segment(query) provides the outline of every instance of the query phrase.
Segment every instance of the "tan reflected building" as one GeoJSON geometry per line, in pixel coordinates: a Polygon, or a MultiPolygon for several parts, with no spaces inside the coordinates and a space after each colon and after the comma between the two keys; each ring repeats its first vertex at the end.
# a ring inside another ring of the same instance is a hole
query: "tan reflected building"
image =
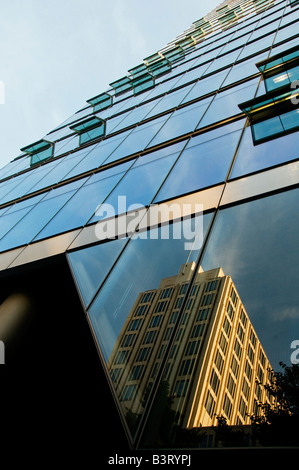
{"type": "Polygon", "coordinates": [[[265,384],[270,380],[271,366],[230,276],[224,274],[222,269],[218,268],[204,272],[201,267],[195,276],[192,288],[188,290],[191,279],[195,273],[195,263],[189,263],[182,266],[177,275],[163,279],[157,289],[140,293],[124,325],[108,362],[110,375],[125,412],[141,413],[148,389],[152,386],[158,370],[166,351],[169,355],[165,375],[171,401],[171,408],[178,413],[180,423],[186,428],[217,425],[217,416],[225,416],[229,425],[250,424],[249,414],[258,413],[257,402],[267,402],[268,398],[264,389],[259,383],[265,384]],[[171,351],[167,351],[170,339],[175,333],[175,341],[171,351]],[[173,331],[184,306],[178,329],[173,331]]]}

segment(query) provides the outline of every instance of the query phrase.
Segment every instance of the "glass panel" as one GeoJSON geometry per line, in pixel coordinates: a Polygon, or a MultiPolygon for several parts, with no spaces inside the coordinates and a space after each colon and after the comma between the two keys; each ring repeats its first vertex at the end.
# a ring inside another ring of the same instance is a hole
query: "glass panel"
{"type": "Polygon", "coordinates": [[[298,211],[299,189],[294,190],[225,210],[220,213],[202,263],[204,269],[209,269],[219,264],[233,279],[244,305],[274,369],[279,370],[279,362],[290,363],[290,346],[298,320],[298,294],[295,287],[298,282],[298,262],[297,237],[299,225],[298,211]],[[287,273],[282,279],[281,272],[287,273]],[[281,238],[283,229],[283,241],[281,238]]]}
{"type": "Polygon", "coordinates": [[[53,155],[53,146],[51,146],[45,150],[41,151],[32,155],[31,154],[30,165],[34,165],[45,160],[50,159],[53,155]]]}
{"type": "Polygon", "coordinates": [[[289,130],[297,128],[299,125],[299,109],[295,109],[287,113],[285,113],[281,115],[280,116],[282,123],[283,126],[285,130],[289,130]]]}
{"type": "Polygon", "coordinates": [[[280,119],[278,115],[274,117],[261,122],[256,123],[252,125],[252,129],[254,141],[257,142],[260,140],[262,140],[272,136],[275,136],[275,134],[281,134],[283,131],[283,127],[280,119]]]}
{"type": "Polygon", "coordinates": [[[124,238],[105,243],[104,243],[79,250],[68,254],[69,260],[85,304],[87,306],[88,306],[116,260],[124,246],[127,240],[124,238]]]}
{"type": "Polygon", "coordinates": [[[175,108],[182,102],[184,97],[188,94],[193,85],[191,85],[170,93],[166,94],[158,103],[147,116],[147,118],[151,117],[158,114],[166,111],[170,109],[175,108]]]}
{"type": "Polygon", "coordinates": [[[74,193],[83,181],[70,184],[66,187],[58,188],[47,193],[41,201],[34,206],[31,206],[30,210],[0,241],[0,249],[1,251],[10,249],[14,247],[30,243],[32,240],[49,220],[53,217],[74,193]]]}
{"type": "Polygon", "coordinates": [[[2,179],[17,173],[25,169],[29,168],[30,164],[30,158],[27,156],[11,162],[4,166],[0,171],[0,178],[2,179]]]}
{"type": "Polygon", "coordinates": [[[211,215],[176,223],[172,226],[152,230],[144,233],[142,238],[138,237],[129,242],[115,267],[88,311],[93,326],[117,396],[120,402],[120,406],[132,434],[135,432],[147,398],[149,390],[154,381],[155,375],[163,357],[163,352],[167,346],[179,315],[179,311],[194,269],[194,264],[201,246],[203,233],[207,230],[211,215]],[[189,241],[197,234],[200,240],[191,247],[192,243],[185,245],[184,234],[188,226],[194,232],[189,241]],[[175,281],[171,287],[167,289],[167,279],[174,275],[175,281]]]}
{"type": "Polygon", "coordinates": [[[228,73],[228,69],[213,75],[199,80],[188,94],[183,101],[183,103],[186,103],[207,94],[218,90],[223,82],[228,73]]]}
{"type": "Polygon", "coordinates": [[[200,135],[191,139],[163,185],[156,198],[155,202],[178,196],[185,193],[190,192],[224,181],[228,172],[233,157],[244,125],[244,121],[240,121],[208,133],[200,135]],[[218,151],[221,147],[221,152],[218,151]]]}
{"type": "Polygon", "coordinates": [[[193,80],[201,78],[201,77],[206,70],[209,64],[206,64],[195,68],[193,68],[180,76],[177,79],[177,85],[181,86],[182,85],[189,82],[193,81],[193,80]]]}
{"type": "Polygon", "coordinates": [[[50,221],[36,238],[36,240],[54,235],[58,233],[80,227],[85,225],[93,215],[97,208],[109,194],[124,174],[132,162],[127,163],[96,174],[89,178],[79,191],[73,195],[73,196],[50,221]]]}
{"type": "Polygon", "coordinates": [[[238,106],[238,104],[248,99],[253,98],[257,89],[259,78],[250,81],[246,83],[225,91],[218,93],[203,118],[200,122],[198,127],[204,127],[208,125],[212,124],[217,121],[220,121],[234,115],[240,114],[240,109],[238,106]]]}
{"type": "Polygon", "coordinates": [[[222,85],[223,87],[226,86],[255,74],[257,74],[258,70],[255,64],[260,61],[268,57],[269,52],[256,56],[253,61],[252,59],[245,61],[236,64],[231,68],[229,73],[222,85]]]}
{"type": "Polygon", "coordinates": [[[213,97],[213,96],[202,100],[185,108],[180,109],[175,111],[167,121],[156,136],[150,143],[151,146],[156,145],[192,131],[196,128],[196,126],[200,120],[207,108],[213,97]]]}
{"type": "Polygon", "coordinates": [[[5,182],[2,182],[0,188],[0,196],[1,204],[3,204],[14,199],[13,194],[15,192],[16,188],[15,189],[16,184],[22,186],[28,175],[24,174],[26,175],[20,175],[13,178],[5,182]],[[12,193],[12,196],[9,195],[12,193]]]}
{"type": "MultiPolygon", "coordinates": [[[[246,434],[250,429],[251,417],[264,413],[255,403],[274,404],[265,387],[271,380],[271,367],[275,372],[282,371],[280,361],[291,367],[292,343],[296,337],[299,313],[298,309],[299,253],[297,247],[299,223],[299,189],[294,190],[226,209],[218,213],[201,263],[202,270],[195,279],[189,294],[173,346],[167,358],[163,376],[145,431],[142,447],[157,448],[198,448],[206,446],[207,437],[211,437],[210,446],[217,446],[220,438],[222,446],[260,446],[263,438],[269,436],[263,426],[258,442],[253,439],[254,435],[246,434]],[[225,424],[238,426],[238,434],[234,436],[233,428],[216,427],[221,424],[220,416],[225,424]]],[[[285,429],[277,428],[271,445],[276,446],[284,436],[285,429]]]]}
{"type": "Polygon", "coordinates": [[[261,37],[267,34],[276,30],[281,19],[279,17],[279,19],[272,22],[260,28],[258,28],[255,30],[250,38],[250,41],[252,41],[261,37]]]}
{"type": "MultiPolygon", "coordinates": [[[[30,210],[34,205],[38,203],[43,196],[40,195],[21,202],[13,205],[7,208],[2,213],[1,211],[0,236],[1,238],[14,227],[16,223],[20,221],[30,210]]],[[[0,246],[0,251],[4,251],[1,248],[0,246]]]]}
{"type": "Polygon", "coordinates": [[[256,41],[248,43],[244,48],[242,52],[238,58],[238,60],[240,60],[254,54],[256,54],[263,50],[263,49],[270,48],[273,42],[274,36],[275,38],[275,33],[271,33],[265,37],[256,41]]]}
{"type": "Polygon", "coordinates": [[[67,179],[90,170],[95,169],[101,166],[106,161],[109,156],[120,144],[129,134],[132,131],[128,131],[121,134],[104,140],[92,147],[85,149],[85,151],[76,162],[76,166],[66,175],[67,179]]]}
{"type": "Polygon", "coordinates": [[[47,163],[47,168],[48,166],[49,171],[46,175],[37,182],[32,190],[36,191],[43,188],[53,185],[63,180],[63,179],[84,156],[88,151],[87,149],[82,150],[74,153],[55,161],[47,163]]]}
{"type": "MultiPolygon", "coordinates": [[[[234,64],[240,54],[241,50],[242,49],[238,49],[226,54],[221,56],[214,60],[210,67],[209,67],[205,73],[211,73],[217,71],[222,68],[234,64]]],[[[228,72],[227,69],[226,72],[228,72]]]]}
{"type": "Polygon", "coordinates": [[[281,163],[297,158],[299,153],[298,148],[298,137],[296,134],[292,134],[257,145],[254,145],[250,127],[247,127],[242,138],[236,161],[233,168],[231,176],[233,178],[281,163]]]}
{"type": "Polygon", "coordinates": [[[77,136],[72,136],[55,143],[54,152],[54,157],[61,155],[70,151],[74,149],[78,146],[78,140],[77,136]]]}
{"type": "Polygon", "coordinates": [[[287,40],[293,36],[297,35],[298,33],[298,24],[297,22],[293,24],[292,24],[289,26],[279,30],[275,38],[275,39],[274,43],[277,44],[282,41],[287,40]]]}
{"type": "Polygon", "coordinates": [[[118,131],[125,128],[142,121],[156,104],[156,101],[152,102],[142,105],[127,112],[120,116],[108,121],[107,124],[107,128],[109,131],[107,129],[107,134],[113,131],[114,132],[118,131]]]}
{"type": "Polygon", "coordinates": [[[79,137],[80,141],[80,145],[82,145],[82,144],[90,141],[103,136],[105,135],[105,127],[106,126],[102,125],[101,126],[91,129],[86,132],[82,133],[79,137]]]}
{"type": "MultiPolygon", "coordinates": [[[[131,205],[141,207],[149,205],[166,177],[179,154],[179,152],[183,146],[183,142],[166,148],[140,158],[136,162],[105,201],[105,204],[109,204],[113,206],[115,215],[128,210],[131,205]],[[125,207],[123,207],[124,202],[125,197],[125,207]]],[[[98,216],[94,216],[91,222],[98,220],[98,216]]]]}
{"type": "Polygon", "coordinates": [[[105,163],[110,163],[124,157],[138,152],[144,150],[166,120],[168,116],[164,116],[155,120],[135,127],[128,136],[117,148],[105,162],[105,163]]]}
{"type": "Polygon", "coordinates": [[[7,194],[5,198],[1,198],[1,203],[21,197],[35,190],[35,186],[49,171],[48,165],[44,165],[37,168],[24,175],[19,176],[14,178],[11,185],[13,189],[7,194]]]}

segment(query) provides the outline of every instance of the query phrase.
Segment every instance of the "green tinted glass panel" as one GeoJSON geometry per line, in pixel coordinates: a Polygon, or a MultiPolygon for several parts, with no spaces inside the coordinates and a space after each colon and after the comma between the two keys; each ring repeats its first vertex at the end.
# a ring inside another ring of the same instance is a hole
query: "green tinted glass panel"
{"type": "Polygon", "coordinates": [[[88,131],[81,134],[80,135],[80,145],[84,143],[88,142],[97,138],[101,137],[105,135],[105,131],[104,126],[99,126],[99,127],[92,129],[88,130],[88,131]]]}

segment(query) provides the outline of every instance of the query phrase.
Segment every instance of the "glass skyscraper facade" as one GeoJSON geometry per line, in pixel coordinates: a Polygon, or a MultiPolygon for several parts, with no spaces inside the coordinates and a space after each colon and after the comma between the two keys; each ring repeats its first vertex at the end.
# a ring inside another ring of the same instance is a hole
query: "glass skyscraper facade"
{"type": "Polygon", "coordinates": [[[216,425],[216,417],[223,417],[230,426],[249,427],[249,414],[258,413],[258,405],[273,371],[279,371],[281,362],[290,366],[294,341],[299,340],[298,253],[299,214],[298,111],[299,59],[298,2],[287,0],[227,0],[159,51],[148,57],[104,91],[89,99],[79,111],[38,141],[22,147],[21,153],[0,171],[0,264],[2,285],[0,315],[15,317],[15,324],[2,326],[6,362],[32,364],[38,355],[42,365],[33,371],[29,383],[41,373],[43,389],[51,376],[51,401],[55,409],[64,410],[65,401],[75,394],[75,402],[67,413],[75,422],[77,414],[94,416],[95,425],[112,439],[118,432],[131,448],[194,448],[209,446],[209,434],[197,435],[197,430],[216,425]],[[57,388],[67,384],[64,403],[52,396],[58,361],[60,369],[57,388]],[[198,289],[198,273],[212,273],[198,289]],[[218,288],[229,278],[225,296],[218,288]],[[111,423],[105,423],[104,410],[111,415],[111,423]],[[205,367],[205,379],[201,373],[201,365],[205,367]]]}

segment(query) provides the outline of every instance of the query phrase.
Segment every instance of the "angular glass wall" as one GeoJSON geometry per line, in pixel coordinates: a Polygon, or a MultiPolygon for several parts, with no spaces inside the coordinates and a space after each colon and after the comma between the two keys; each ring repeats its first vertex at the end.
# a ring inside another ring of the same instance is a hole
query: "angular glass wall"
{"type": "MultiPolygon", "coordinates": [[[[211,431],[211,426],[216,426],[220,417],[228,424],[242,426],[235,437],[223,429],[223,445],[263,445],[263,441],[254,440],[253,434],[247,434],[246,425],[252,424],[261,411],[259,404],[274,404],[263,387],[272,380],[272,372],[282,372],[280,362],[291,366],[292,343],[296,338],[299,316],[299,299],[297,286],[299,281],[297,239],[299,224],[298,210],[299,190],[295,189],[218,211],[205,251],[199,260],[202,271],[195,280],[180,322],[178,333],[166,362],[163,378],[146,425],[141,447],[205,447],[209,439],[215,446],[215,435],[211,431]],[[188,310],[193,301],[196,306],[188,310]],[[204,274],[211,276],[204,280],[204,274]]],[[[286,445],[284,434],[290,435],[288,424],[276,432],[276,442],[286,445]]]]}
{"type": "Polygon", "coordinates": [[[133,439],[150,395],[159,374],[159,369],[176,328],[182,305],[194,272],[194,265],[200,252],[205,234],[213,214],[206,214],[139,233],[129,239],[121,239],[74,252],[69,254],[70,263],[86,305],[89,319],[99,346],[100,354],[108,373],[128,429],[133,439]],[[163,279],[174,276],[178,277],[176,286],[167,287],[167,283],[163,283],[163,279]],[[110,273],[108,266],[114,267],[110,273]]]}

